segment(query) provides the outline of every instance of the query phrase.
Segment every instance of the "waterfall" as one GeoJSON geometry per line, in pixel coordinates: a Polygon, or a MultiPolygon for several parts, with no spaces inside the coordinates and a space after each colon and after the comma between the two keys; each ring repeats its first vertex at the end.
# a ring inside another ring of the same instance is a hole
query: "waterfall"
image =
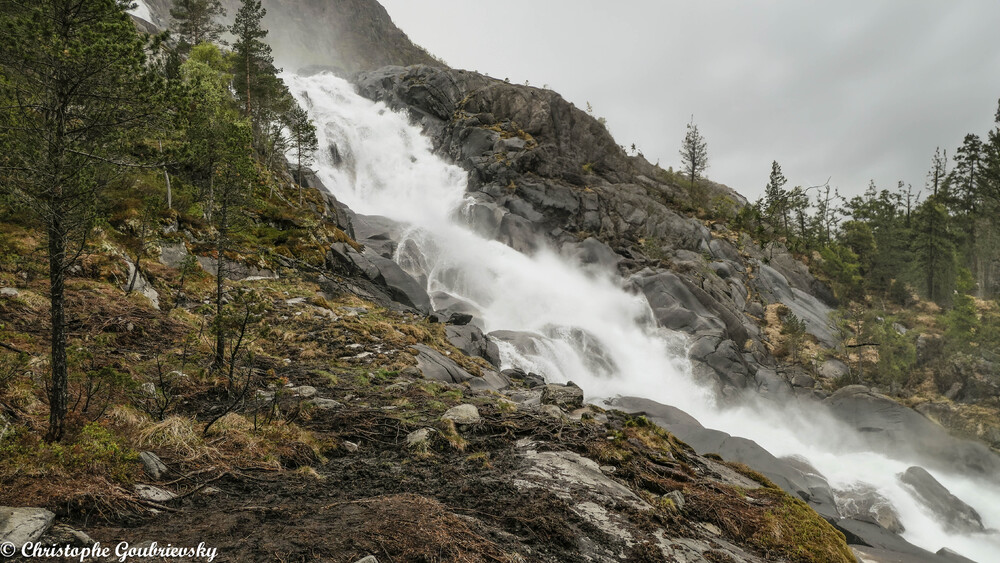
{"type": "MultiPolygon", "coordinates": [[[[682,337],[657,326],[645,297],[626,291],[617,273],[597,274],[546,248],[529,256],[476,234],[468,222],[467,175],[463,170],[436,157],[429,142],[405,116],[357,95],[349,83],[328,73],[306,77],[287,74],[283,78],[316,123],[321,147],[316,165],[318,176],[337,198],[359,213],[385,216],[407,226],[395,259],[417,279],[426,280],[428,293],[443,292],[472,304],[485,332],[501,329],[534,334],[535,349],[529,352],[501,342],[503,365],[543,373],[549,381],[578,383],[591,401],[618,396],[643,397],[684,409],[706,426],[754,440],[777,456],[803,456],[839,490],[864,482],[874,487],[895,506],[906,529],[903,538],[933,552],[944,546],[981,562],[992,561],[1000,551],[997,534],[961,535],[947,532],[901,485],[895,476],[920,460],[892,459],[880,453],[849,448],[850,431],[834,422],[790,408],[765,407],[719,408],[710,392],[691,378],[682,337]]],[[[987,528],[1000,528],[1000,487],[959,475],[934,472],[936,478],[979,512],[987,528]]]]}

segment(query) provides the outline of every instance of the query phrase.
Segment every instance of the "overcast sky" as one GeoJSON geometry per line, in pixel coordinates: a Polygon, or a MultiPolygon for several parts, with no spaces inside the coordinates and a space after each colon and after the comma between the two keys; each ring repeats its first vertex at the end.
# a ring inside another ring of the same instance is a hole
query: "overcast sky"
{"type": "Polygon", "coordinates": [[[761,196],[773,160],[778,160],[791,185],[812,185],[830,181],[844,193],[860,193],[872,178],[880,188],[894,188],[900,179],[922,188],[936,145],[948,149],[949,158],[967,132],[984,134],[991,128],[1000,92],[1000,3],[993,0],[842,0],[823,2],[796,0],[721,0],[684,2],[663,0],[505,0],[501,3],[464,0],[380,0],[396,23],[415,42],[455,67],[554,89],[583,109],[589,100],[596,116],[604,116],[620,145],[636,144],[651,162],[679,167],[678,148],[692,114],[709,146],[709,178],[729,185],[751,199],[761,196]]]}

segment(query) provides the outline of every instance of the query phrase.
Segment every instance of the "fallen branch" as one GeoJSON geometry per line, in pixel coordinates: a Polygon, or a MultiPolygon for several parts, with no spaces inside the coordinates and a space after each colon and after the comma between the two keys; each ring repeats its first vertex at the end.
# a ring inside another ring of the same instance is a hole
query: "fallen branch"
{"type": "Polygon", "coordinates": [[[5,342],[0,342],[0,347],[16,353],[23,354],[31,356],[34,356],[34,354],[18,348],[9,344],[3,343],[5,342]]]}

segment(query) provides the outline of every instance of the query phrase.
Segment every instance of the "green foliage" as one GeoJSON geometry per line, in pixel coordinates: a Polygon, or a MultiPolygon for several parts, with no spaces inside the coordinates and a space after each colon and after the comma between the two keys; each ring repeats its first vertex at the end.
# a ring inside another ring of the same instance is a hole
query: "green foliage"
{"type": "Polygon", "coordinates": [[[696,180],[707,168],[708,164],[707,143],[700,133],[697,125],[695,124],[692,116],[691,122],[686,126],[687,130],[680,150],[680,154],[686,175],[692,188],[695,188],[696,180]]]}
{"type": "Polygon", "coordinates": [[[895,392],[899,391],[909,378],[916,364],[916,348],[911,336],[900,333],[894,326],[893,320],[889,318],[872,318],[866,325],[862,338],[873,342],[877,345],[878,361],[875,366],[875,374],[879,383],[889,387],[895,392]]]}
{"type": "Polygon", "coordinates": [[[163,123],[166,101],[172,92],[155,67],[146,63],[146,41],[138,35],[130,18],[124,13],[127,3],[114,0],[42,0],[29,3],[4,2],[0,20],[0,139],[0,192],[36,215],[45,226],[51,298],[51,367],[49,440],[60,440],[65,432],[63,423],[68,409],[66,348],[67,322],[64,303],[66,270],[74,263],[97,219],[96,209],[101,192],[137,160],[150,160],[141,147],[144,136],[163,123]]]}
{"type": "Polygon", "coordinates": [[[858,299],[863,295],[862,288],[863,279],[860,274],[860,266],[857,255],[848,247],[837,243],[833,243],[824,247],[820,251],[822,262],[818,265],[819,272],[831,281],[835,293],[839,298],[858,299]]]}
{"type": "Polygon", "coordinates": [[[914,237],[913,246],[916,262],[917,271],[921,273],[922,291],[927,298],[939,303],[949,302],[954,285],[957,266],[955,241],[949,225],[950,217],[942,195],[938,194],[928,198],[916,211],[913,218],[914,226],[914,237]]]}
{"type": "Polygon", "coordinates": [[[953,352],[967,349],[972,345],[978,344],[978,334],[982,324],[977,311],[974,300],[968,293],[975,287],[970,270],[963,268],[959,271],[957,286],[958,290],[953,297],[953,308],[944,316],[945,334],[945,347],[953,352]]]}
{"type": "Polygon", "coordinates": [[[891,283],[888,290],[888,298],[893,304],[904,307],[910,306],[912,304],[913,300],[912,294],[909,287],[905,283],[895,278],[891,283]]]}
{"type": "Polygon", "coordinates": [[[172,20],[172,28],[178,35],[182,50],[186,50],[191,46],[206,42],[217,41],[225,27],[217,22],[218,18],[225,16],[225,11],[221,4],[220,0],[174,0],[170,13],[172,20]]]}
{"type": "Polygon", "coordinates": [[[137,468],[138,454],[119,437],[100,424],[92,423],[85,425],[78,437],[63,444],[58,443],[46,444],[25,429],[15,429],[0,438],[0,475],[15,473],[26,476],[51,476],[62,475],[96,477],[103,476],[122,483],[130,483],[133,479],[137,468]]]}

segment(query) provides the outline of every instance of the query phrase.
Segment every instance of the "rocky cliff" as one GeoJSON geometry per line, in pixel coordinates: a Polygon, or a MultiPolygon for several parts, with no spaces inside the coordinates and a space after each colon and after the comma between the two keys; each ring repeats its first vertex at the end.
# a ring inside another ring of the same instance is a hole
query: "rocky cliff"
{"type": "MultiPolygon", "coordinates": [[[[317,66],[347,75],[363,70],[369,70],[388,65],[405,65],[422,64],[445,66],[420,47],[412,43],[403,31],[394,25],[386,11],[378,2],[366,0],[263,0],[262,5],[267,11],[263,24],[269,32],[267,39],[274,52],[276,64],[290,71],[312,66],[317,66]]],[[[148,8],[154,25],[162,29],[169,28],[171,0],[142,0],[142,4],[148,8]]],[[[223,0],[222,4],[227,13],[226,22],[231,23],[240,5],[240,0],[223,0]]]]}

